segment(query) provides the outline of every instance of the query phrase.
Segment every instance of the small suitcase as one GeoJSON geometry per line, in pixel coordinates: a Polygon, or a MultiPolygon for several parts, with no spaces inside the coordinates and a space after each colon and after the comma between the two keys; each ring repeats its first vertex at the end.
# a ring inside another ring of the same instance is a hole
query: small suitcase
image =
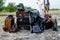
{"type": "Polygon", "coordinates": [[[10,29],[12,25],[11,24],[11,19],[6,19],[5,22],[5,27],[7,30],[11,30],[10,29]]]}
{"type": "Polygon", "coordinates": [[[21,10],[18,10],[16,13],[16,17],[28,17],[29,15],[30,14],[26,12],[21,10]]]}
{"type": "Polygon", "coordinates": [[[5,25],[4,29],[5,27],[8,32],[12,27],[14,24],[14,18],[9,16],[5,19],[5,25]]]}
{"type": "Polygon", "coordinates": [[[41,27],[37,24],[33,26],[32,26],[31,30],[32,28],[31,33],[42,33],[43,32],[42,27],[41,27]]]}

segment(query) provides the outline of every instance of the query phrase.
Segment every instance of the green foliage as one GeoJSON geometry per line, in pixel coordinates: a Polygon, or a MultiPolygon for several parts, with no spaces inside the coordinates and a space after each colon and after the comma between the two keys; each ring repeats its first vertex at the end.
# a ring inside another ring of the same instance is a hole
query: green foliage
{"type": "Polygon", "coordinates": [[[0,0],[0,11],[4,10],[3,9],[3,4],[4,4],[3,0],[0,0]]]}
{"type": "Polygon", "coordinates": [[[15,5],[18,7],[25,6],[21,3],[17,4],[19,5],[15,5]]]}
{"type": "Polygon", "coordinates": [[[5,9],[6,11],[10,12],[14,12],[16,10],[15,5],[14,3],[9,3],[5,9]]]}
{"type": "Polygon", "coordinates": [[[24,6],[23,3],[18,3],[20,4],[16,5],[16,8],[22,7],[24,10],[24,6]]]}
{"type": "Polygon", "coordinates": [[[29,7],[25,7],[25,10],[31,10],[33,8],[29,7]]]}
{"type": "Polygon", "coordinates": [[[5,12],[15,12],[19,6],[20,7],[21,7],[26,10],[31,10],[33,8],[29,7],[26,7],[22,4],[24,3],[20,3],[17,5],[14,4],[16,3],[10,3],[6,6],[3,6],[4,3],[3,0],[0,0],[0,12],[2,10],[5,12]],[[3,10],[3,9],[4,9],[5,10],[3,10]]]}
{"type": "Polygon", "coordinates": [[[52,9],[49,10],[60,10],[60,9],[56,8],[54,8],[52,9]]]}

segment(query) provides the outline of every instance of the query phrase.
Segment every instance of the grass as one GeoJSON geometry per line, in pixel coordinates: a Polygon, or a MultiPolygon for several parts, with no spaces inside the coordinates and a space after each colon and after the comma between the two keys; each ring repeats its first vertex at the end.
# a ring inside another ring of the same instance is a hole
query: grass
{"type": "Polygon", "coordinates": [[[16,12],[0,12],[0,15],[16,15],[16,12]]]}
{"type": "MultiPolygon", "coordinates": [[[[52,9],[48,12],[53,15],[53,14],[60,15],[60,10],[58,9],[52,9]]],[[[2,11],[1,13],[0,11],[0,15],[11,15],[9,14],[13,15],[16,15],[16,11],[14,12],[8,12],[2,11]]]]}

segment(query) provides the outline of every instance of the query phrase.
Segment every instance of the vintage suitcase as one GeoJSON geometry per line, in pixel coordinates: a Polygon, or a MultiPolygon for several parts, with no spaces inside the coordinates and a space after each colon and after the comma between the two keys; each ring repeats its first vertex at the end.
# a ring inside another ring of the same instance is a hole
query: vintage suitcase
{"type": "Polygon", "coordinates": [[[29,13],[27,13],[24,11],[17,11],[16,13],[16,17],[28,17],[29,15],[29,13]]]}
{"type": "Polygon", "coordinates": [[[29,29],[30,27],[29,28],[30,25],[29,18],[17,18],[17,27],[19,28],[23,27],[25,29],[29,29]]]}
{"type": "Polygon", "coordinates": [[[17,27],[23,29],[30,29],[29,25],[30,27],[30,25],[29,21],[30,23],[29,18],[29,13],[25,12],[25,10],[23,10],[19,9],[16,13],[17,21],[17,27]]]}

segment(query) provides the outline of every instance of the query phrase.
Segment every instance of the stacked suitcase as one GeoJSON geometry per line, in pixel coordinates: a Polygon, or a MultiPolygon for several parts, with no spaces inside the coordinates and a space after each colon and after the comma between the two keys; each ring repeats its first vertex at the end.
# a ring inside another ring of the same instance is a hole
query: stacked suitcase
{"type": "Polygon", "coordinates": [[[30,26],[29,19],[29,13],[25,12],[25,10],[23,9],[18,9],[16,13],[17,21],[17,26],[19,29],[23,29],[30,30],[30,26]]]}

